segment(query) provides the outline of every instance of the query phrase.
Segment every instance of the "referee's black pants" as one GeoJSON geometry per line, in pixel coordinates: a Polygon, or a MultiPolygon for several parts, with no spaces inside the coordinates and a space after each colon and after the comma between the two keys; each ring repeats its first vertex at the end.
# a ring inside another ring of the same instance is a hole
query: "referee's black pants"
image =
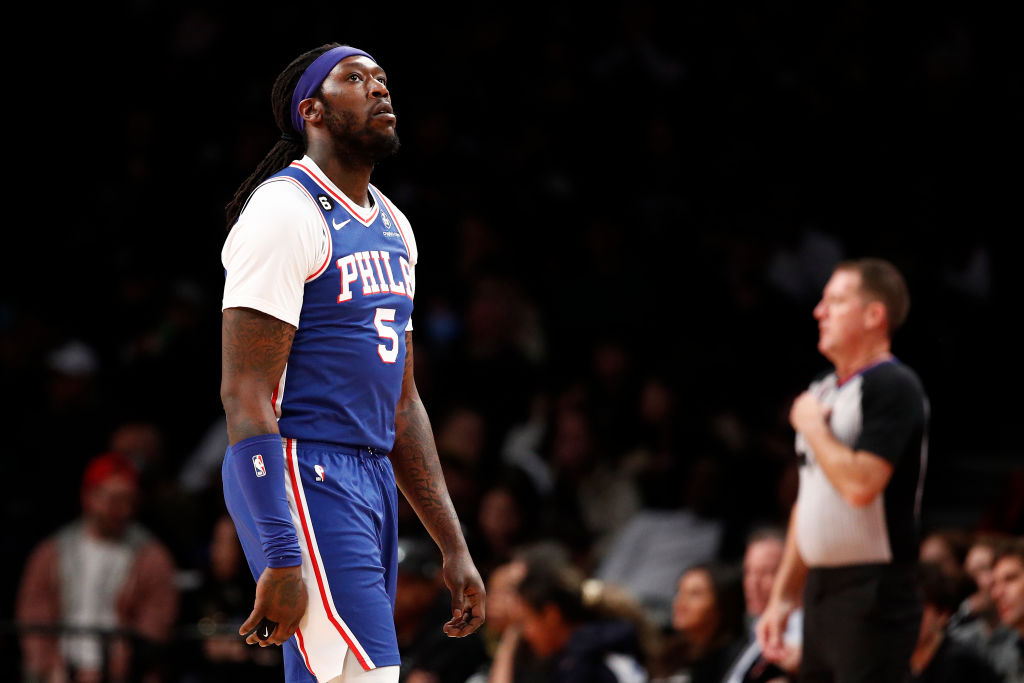
{"type": "Polygon", "coordinates": [[[910,676],[909,661],[917,640],[921,621],[922,610],[915,583],[915,568],[913,564],[867,564],[830,568],[813,568],[809,570],[804,595],[803,647],[799,678],[800,683],[902,683],[910,676]]]}

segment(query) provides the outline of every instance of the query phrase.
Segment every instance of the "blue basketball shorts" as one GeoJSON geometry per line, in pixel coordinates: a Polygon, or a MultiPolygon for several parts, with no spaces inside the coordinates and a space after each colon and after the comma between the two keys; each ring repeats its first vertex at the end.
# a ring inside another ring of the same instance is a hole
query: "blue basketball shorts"
{"type": "MultiPolygon", "coordinates": [[[[308,608],[295,635],[283,647],[287,683],[313,683],[340,676],[349,649],[365,670],[401,664],[394,625],[394,605],[397,575],[397,488],[390,460],[384,454],[366,449],[284,438],[288,500],[302,555],[302,571],[308,595],[308,608]]],[[[258,534],[238,484],[225,471],[223,485],[227,510],[233,519],[253,577],[257,580],[267,565],[258,534]]]]}

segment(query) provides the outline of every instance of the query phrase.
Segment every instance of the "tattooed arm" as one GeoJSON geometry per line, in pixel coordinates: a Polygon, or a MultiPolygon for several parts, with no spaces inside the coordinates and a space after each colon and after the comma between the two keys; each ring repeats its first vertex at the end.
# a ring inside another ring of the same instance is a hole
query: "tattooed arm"
{"type": "MultiPolygon", "coordinates": [[[[273,392],[283,372],[290,350],[295,331],[293,326],[261,312],[246,308],[229,308],[224,310],[222,324],[222,368],[221,395],[226,417],[229,442],[233,446],[244,440],[279,433],[272,401],[273,392]]],[[[307,597],[301,573],[301,565],[283,567],[267,567],[258,580],[253,611],[238,631],[241,635],[252,631],[263,618],[279,624],[269,637],[261,638],[255,632],[248,635],[245,641],[263,646],[284,643],[294,634],[306,609],[307,597]]]]}
{"type": "Polygon", "coordinates": [[[222,367],[221,396],[227,420],[229,442],[233,444],[250,437],[279,431],[271,399],[275,388],[285,368],[295,331],[293,326],[264,313],[249,308],[228,308],[223,311],[222,332],[222,367]]]}
{"type": "Polygon", "coordinates": [[[480,576],[471,558],[441,470],[430,422],[414,383],[412,332],[406,332],[406,355],[402,390],[396,413],[396,440],[390,456],[395,472],[398,486],[442,552],[443,560],[443,576],[452,596],[452,618],[443,627],[445,634],[454,637],[466,636],[476,630],[485,620],[485,590],[480,576]]]}

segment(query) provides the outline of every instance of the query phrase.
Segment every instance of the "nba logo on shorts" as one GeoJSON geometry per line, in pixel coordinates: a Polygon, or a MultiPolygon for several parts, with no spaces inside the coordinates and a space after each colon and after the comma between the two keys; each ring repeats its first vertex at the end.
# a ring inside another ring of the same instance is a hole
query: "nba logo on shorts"
{"type": "Polygon", "coordinates": [[[325,475],[325,471],[322,465],[318,464],[314,466],[314,470],[316,474],[315,480],[319,482],[324,481],[325,475]]]}
{"type": "Polygon", "coordinates": [[[254,469],[257,477],[261,477],[266,476],[267,473],[265,467],[262,456],[261,454],[255,454],[252,458],[254,469]]]}

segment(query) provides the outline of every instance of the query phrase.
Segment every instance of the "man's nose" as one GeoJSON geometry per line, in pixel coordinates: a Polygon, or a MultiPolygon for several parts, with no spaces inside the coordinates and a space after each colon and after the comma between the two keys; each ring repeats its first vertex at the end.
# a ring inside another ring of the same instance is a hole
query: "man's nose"
{"type": "Polygon", "coordinates": [[[389,98],[389,92],[386,85],[378,79],[371,79],[370,94],[372,97],[379,98],[389,98]]]}

